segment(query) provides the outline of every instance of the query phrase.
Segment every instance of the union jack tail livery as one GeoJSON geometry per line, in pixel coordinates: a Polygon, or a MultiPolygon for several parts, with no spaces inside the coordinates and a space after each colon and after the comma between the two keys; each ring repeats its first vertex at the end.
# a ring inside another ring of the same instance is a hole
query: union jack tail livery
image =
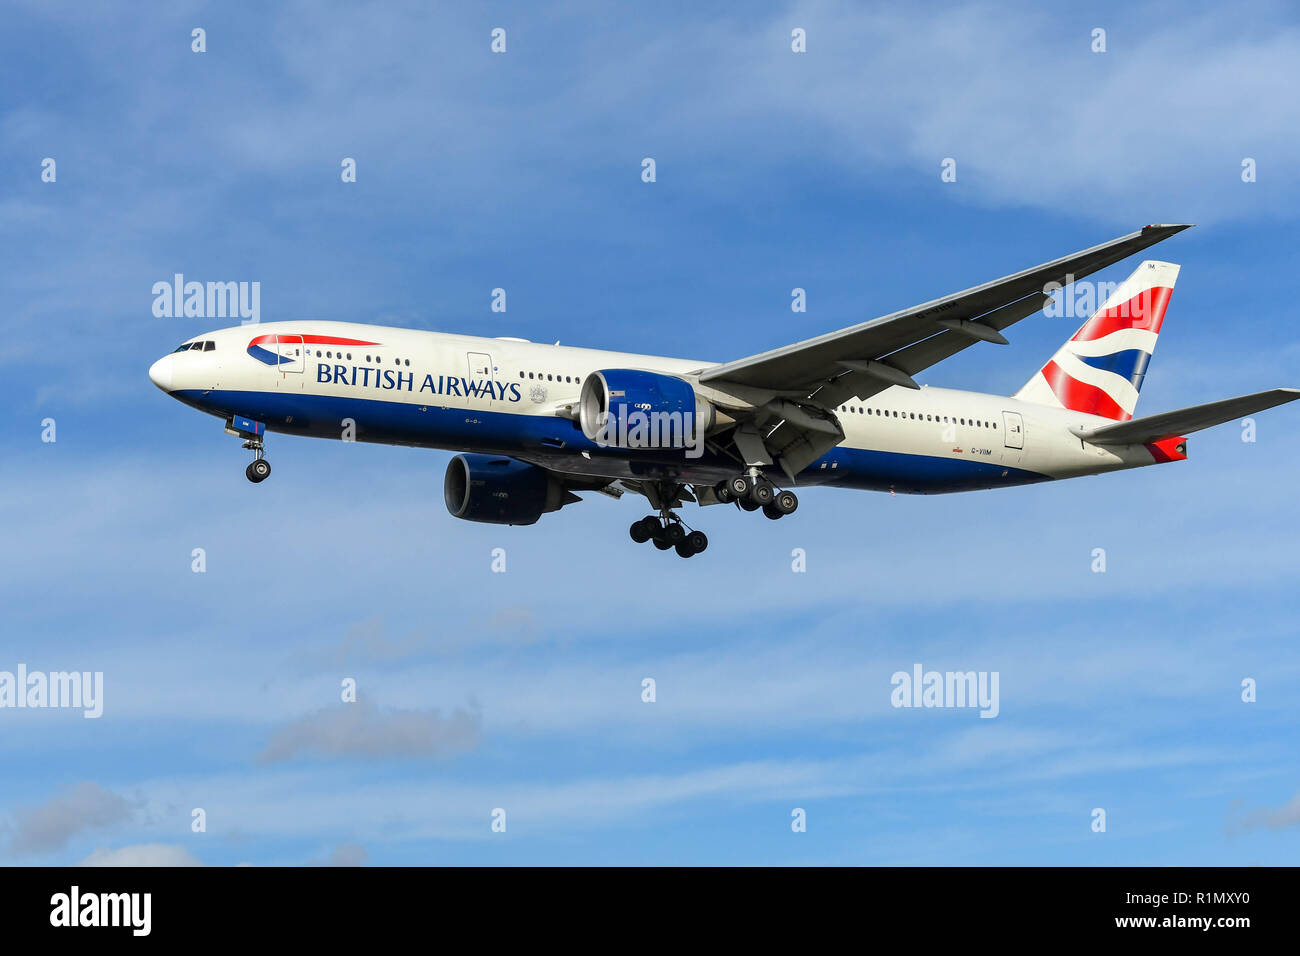
{"type": "Polygon", "coordinates": [[[1133,416],[1140,390],[1158,336],[1180,267],[1168,262],[1144,261],[1108,298],[1068,342],[1013,396],[1020,400],[1104,417],[1118,421],[1129,421],[1133,416]]]}

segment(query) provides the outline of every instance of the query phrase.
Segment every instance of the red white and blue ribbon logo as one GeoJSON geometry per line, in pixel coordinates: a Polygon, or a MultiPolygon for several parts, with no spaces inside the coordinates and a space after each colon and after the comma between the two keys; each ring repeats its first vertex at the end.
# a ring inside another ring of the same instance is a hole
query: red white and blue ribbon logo
{"type": "Polygon", "coordinates": [[[269,334],[259,336],[250,341],[247,350],[248,354],[262,363],[275,367],[294,362],[295,357],[279,353],[276,348],[281,345],[294,345],[375,346],[380,343],[341,337],[318,335],[297,335],[269,334]],[[263,347],[268,344],[272,345],[270,349],[263,347]]]}

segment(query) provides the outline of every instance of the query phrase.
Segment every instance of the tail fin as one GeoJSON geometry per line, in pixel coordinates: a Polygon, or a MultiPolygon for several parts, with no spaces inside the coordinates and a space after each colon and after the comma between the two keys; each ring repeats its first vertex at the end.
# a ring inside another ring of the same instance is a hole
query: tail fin
{"type": "Polygon", "coordinates": [[[1144,261],[1108,298],[1068,342],[1013,396],[1017,399],[1125,421],[1132,419],[1141,385],[1158,336],[1180,267],[1166,262],[1144,261]]]}

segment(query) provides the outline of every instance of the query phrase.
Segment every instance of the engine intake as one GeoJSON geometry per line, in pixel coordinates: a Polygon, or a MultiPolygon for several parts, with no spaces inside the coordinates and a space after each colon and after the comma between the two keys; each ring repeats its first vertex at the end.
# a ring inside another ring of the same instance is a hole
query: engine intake
{"type": "Polygon", "coordinates": [[[542,514],[558,510],[565,504],[582,500],[563,487],[552,475],[542,468],[506,457],[477,454],[459,454],[449,462],[444,481],[444,497],[448,511],[455,517],[478,522],[513,525],[528,525],[536,522],[542,514]]]}
{"type": "Polygon", "coordinates": [[[624,369],[606,369],[590,373],[582,385],[579,407],[579,420],[584,436],[604,446],[627,448],[695,448],[714,422],[714,408],[708,401],[699,397],[690,382],[676,376],[642,370],[624,369]]]}

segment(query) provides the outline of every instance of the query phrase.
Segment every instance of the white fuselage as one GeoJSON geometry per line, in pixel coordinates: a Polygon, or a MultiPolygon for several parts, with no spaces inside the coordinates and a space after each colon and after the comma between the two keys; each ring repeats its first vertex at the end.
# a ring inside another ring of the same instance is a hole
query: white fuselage
{"type": "MultiPolygon", "coordinates": [[[[573,418],[585,376],[601,369],[640,369],[690,377],[713,363],[699,361],[350,323],[284,322],[228,328],[194,337],[213,346],[165,355],[149,372],[156,384],[187,404],[221,417],[242,416],[264,423],[269,431],[505,455],[567,473],[609,478],[664,477],[711,483],[737,471],[734,461],[711,453],[692,459],[677,451],[639,452],[599,446],[587,439],[573,418]]],[[[798,484],[830,484],[903,493],[941,493],[1065,478],[1151,464],[1162,459],[1144,445],[1104,447],[1083,442],[1070,429],[1111,423],[1108,419],[989,394],[932,387],[916,390],[892,386],[864,401],[852,401],[834,410],[846,435],[843,442],[798,474],[798,484]]]]}

